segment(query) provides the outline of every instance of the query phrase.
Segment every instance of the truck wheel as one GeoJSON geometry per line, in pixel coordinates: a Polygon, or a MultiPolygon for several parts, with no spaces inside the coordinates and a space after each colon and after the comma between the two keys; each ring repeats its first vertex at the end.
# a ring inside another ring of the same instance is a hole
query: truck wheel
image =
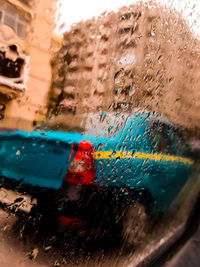
{"type": "Polygon", "coordinates": [[[125,214],[123,219],[122,234],[123,239],[126,247],[131,248],[136,248],[141,247],[141,246],[147,239],[148,234],[150,230],[150,220],[148,214],[146,213],[146,209],[144,205],[138,202],[135,202],[128,208],[125,214]]]}

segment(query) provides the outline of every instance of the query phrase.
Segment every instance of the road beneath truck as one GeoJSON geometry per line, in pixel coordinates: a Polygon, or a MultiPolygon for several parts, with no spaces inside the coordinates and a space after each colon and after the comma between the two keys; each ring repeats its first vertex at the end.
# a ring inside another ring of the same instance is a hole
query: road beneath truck
{"type": "Polygon", "coordinates": [[[0,267],[67,267],[76,266],[81,267],[88,266],[86,267],[100,266],[105,267],[110,266],[123,267],[121,266],[128,267],[139,266],[138,264],[145,259],[148,263],[151,253],[160,255],[167,248],[164,246],[168,243],[169,246],[182,234],[183,230],[182,226],[167,231],[164,237],[159,242],[155,242],[152,246],[151,241],[145,250],[126,252],[119,245],[120,242],[114,236],[112,240],[107,240],[99,242],[88,241],[87,237],[82,238],[72,237],[64,237],[48,234],[44,236],[33,232],[25,236],[23,234],[23,226],[19,227],[17,217],[2,210],[0,210],[0,267]]]}
{"type": "MultiPolygon", "coordinates": [[[[197,163],[197,169],[191,177],[189,182],[185,186],[176,201],[172,206],[181,203],[181,207],[175,210],[174,217],[171,215],[155,227],[157,229],[148,236],[145,245],[140,249],[127,252],[122,247],[120,240],[114,236],[108,239],[101,239],[93,240],[85,234],[80,236],[80,232],[71,233],[67,232],[65,234],[48,231],[42,231],[37,228],[31,228],[25,235],[24,228],[24,223],[19,223],[19,217],[4,210],[0,209],[0,267],[67,267],[75,266],[82,267],[86,266],[89,267],[100,266],[105,267],[109,266],[124,267],[138,266],[141,261],[145,260],[146,263],[151,262],[152,256],[156,257],[160,255],[184,233],[185,226],[183,222],[187,219],[191,206],[199,191],[199,185],[200,181],[199,177],[200,169],[200,165],[197,163]],[[190,193],[186,198],[185,196],[189,191],[190,193]]],[[[0,198],[5,197],[5,192],[2,193],[0,188],[0,198]]],[[[175,259],[170,264],[169,266],[174,266],[175,259]]],[[[199,246],[199,240],[197,243],[195,238],[195,244],[199,246]]]]}
{"type": "MultiPolygon", "coordinates": [[[[123,255],[119,256],[109,255],[105,256],[105,248],[106,244],[97,245],[97,250],[86,247],[80,240],[70,237],[59,241],[57,236],[47,235],[41,237],[39,233],[32,232],[24,237],[22,233],[23,228],[17,227],[17,217],[0,209],[0,267],[37,267],[78,266],[105,266],[112,265],[115,261],[115,264],[120,266],[123,259],[123,255]],[[99,248],[104,247],[104,250],[99,248]]],[[[117,250],[119,252],[119,248],[113,247],[113,251],[117,250]]],[[[85,238],[86,244],[88,242],[85,238]]]]}

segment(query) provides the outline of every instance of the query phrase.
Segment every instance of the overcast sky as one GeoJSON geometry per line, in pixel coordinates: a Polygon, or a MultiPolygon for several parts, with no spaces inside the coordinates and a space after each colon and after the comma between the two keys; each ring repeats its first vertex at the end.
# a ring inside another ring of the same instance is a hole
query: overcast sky
{"type": "MultiPolygon", "coordinates": [[[[139,0],[59,0],[58,10],[58,14],[57,22],[59,19],[59,25],[64,23],[65,26],[59,29],[57,27],[57,33],[69,29],[72,24],[78,22],[82,20],[86,20],[94,16],[98,16],[103,12],[107,10],[108,11],[112,10],[117,11],[117,9],[125,5],[129,5],[133,3],[139,2],[139,0]]],[[[165,4],[169,7],[175,8],[178,12],[182,13],[183,17],[187,20],[194,34],[200,39],[200,0],[157,0],[155,1],[165,6],[165,4]]],[[[148,1],[143,0],[144,3],[148,1]]]]}

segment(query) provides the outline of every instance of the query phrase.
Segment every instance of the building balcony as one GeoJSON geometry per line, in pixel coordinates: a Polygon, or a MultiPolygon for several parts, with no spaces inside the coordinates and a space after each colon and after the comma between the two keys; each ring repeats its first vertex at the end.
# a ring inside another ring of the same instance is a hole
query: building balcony
{"type": "Polygon", "coordinates": [[[26,90],[26,84],[28,77],[29,63],[29,59],[30,58],[25,55],[18,52],[17,46],[13,45],[6,47],[4,46],[0,47],[0,93],[6,95],[10,97],[17,97],[18,95],[26,90]]]}

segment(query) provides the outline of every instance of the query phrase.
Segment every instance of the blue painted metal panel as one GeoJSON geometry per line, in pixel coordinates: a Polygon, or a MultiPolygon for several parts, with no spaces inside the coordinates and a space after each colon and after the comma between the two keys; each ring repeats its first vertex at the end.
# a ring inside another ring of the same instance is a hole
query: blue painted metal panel
{"type": "Polygon", "coordinates": [[[69,156],[72,148],[71,143],[78,144],[81,139],[81,136],[77,134],[66,134],[55,132],[31,132],[31,133],[20,131],[16,131],[11,133],[6,133],[0,134],[0,174],[8,178],[14,179],[23,183],[48,188],[58,189],[61,185],[69,165],[75,154],[75,150],[69,161],[69,156]]]}

